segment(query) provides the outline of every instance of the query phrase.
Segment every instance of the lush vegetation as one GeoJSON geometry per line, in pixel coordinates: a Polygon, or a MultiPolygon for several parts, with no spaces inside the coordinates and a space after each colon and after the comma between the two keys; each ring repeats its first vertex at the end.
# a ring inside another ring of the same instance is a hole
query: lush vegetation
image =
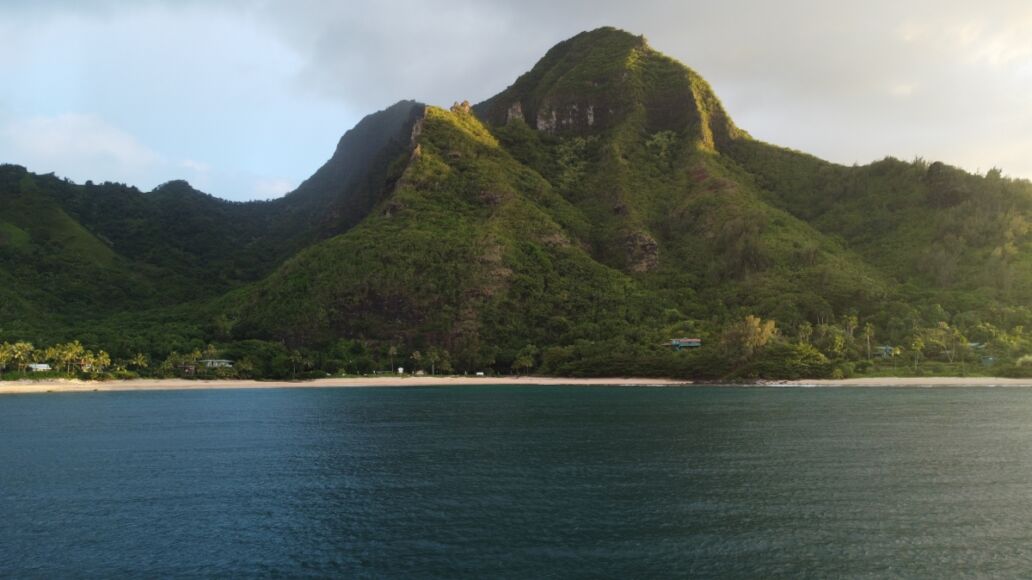
{"type": "Polygon", "coordinates": [[[370,117],[343,138],[332,160],[296,192],[276,201],[232,205],[175,182],[147,194],[119,184],[77,185],[10,166],[0,167],[0,340],[48,345],[0,367],[16,374],[28,360],[53,361],[64,344],[110,353],[108,364],[54,365],[63,372],[285,378],[380,372],[403,366],[410,371],[669,376],[716,380],[923,374],[1032,375],[1032,185],[991,172],[978,177],[936,162],[887,160],[861,167],[840,166],[753,140],[734,125],[704,79],[649,47],[643,38],[604,28],[562,42],[504,92],[473,108],[463,102],[447,110],[405,102],[370,117]],[[668,341],[682,335],[702,338],[702,348],[674,350],[668,341]],[[198,360],[232,358],[234,368],[207,368],[198,360]]]}

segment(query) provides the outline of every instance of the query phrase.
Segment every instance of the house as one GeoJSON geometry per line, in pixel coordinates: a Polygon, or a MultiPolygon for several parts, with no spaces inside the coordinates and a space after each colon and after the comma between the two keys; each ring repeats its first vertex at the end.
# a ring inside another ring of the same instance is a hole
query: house
{"type": "Polygon", "coordinates": [[[233,361],[225,359],[203,359],[199,362],[206,368],[233,368],[233,361]]]}
{"type": "Polygon", "coordinates": [[[33,372],[47,372],[52,370],[51,366],[46,363],[32,363],[28,365],[28,369],[33,372]]]}
{"type": "Polygon", "coordinates": [[[872,355],[878,356],[883,359],[890,359],[894,356],[895,350],[893,346],[889,345],[879,345],[872,348],[872,355]]]}
{"type": "Polygon", "coordinates": [[[685,348],[697,348],[702,346],[702,342],[700,338],[672,338],[666,346],[670,346],[675,350],[679,351],[685,348]]]}

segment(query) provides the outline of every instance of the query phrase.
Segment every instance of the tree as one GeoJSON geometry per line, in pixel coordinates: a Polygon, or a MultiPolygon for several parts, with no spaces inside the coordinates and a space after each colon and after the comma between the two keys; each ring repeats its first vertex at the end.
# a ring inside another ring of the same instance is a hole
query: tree
{"type": "Polygon", "coordinates": [[[914,354],[915,368],[915,372],[918,368],[918,365],[920,360],[921,354],[925,346],[924,340],[920,336],[916,336],[913,340],[911,344],[911,349],[914,354]]]}
{"type": "Polygon", "coordinates": [[[438,367],[443,373],[448,374],[455,372],[450,359],[450,354],[448,350],[444,349],[440,349],[439,352],[440,357],[438,363],[438,367]]]}
{"type": "Polygon", "coordinates": [[[137,369],[141,369],[149,367],[149,359],[146,354],[141,353],[137,353],[129,359],[128,364],[133,367],[137,369]]]}
{"type": "Polygon", "coordinates": [[[875,331],[875,327],[871,322],[867,322],[864,326],[863,331],[863,336],[865,340],[866,344],[867,353],[867,357],[869,361],[872,359],[872,340],[874,336],[875,331]]]}
{"type": "Polygon", "coordinates": [[[799,344],[809,344],[813,333],[813,327],[811,323],[807,321],[803,321],[798,328],[797,335],[799,344]]]}
{"type": "Polygon", "coordinates": [[[424,357],[427,363],[429,363],[431,367],[431,374],[435,376],[437,365],[440,363],[446,358],[446,352],[436,347],[431,347],[424,357]]]}
{"type": "Polygon", "coordinates": [[[820,323],[815,329],[815,337],[813,343],[826,354],[829,358],[836,359],[840,359],[844,357],[846,351],[847,341],[846,334],[842,327],[835,324],[820,323]]]}
{"type": "Polygon", "coordinates": [[[244,357],[244,358],[237,360],[233,369],[239,377],[248,378],[253,377],[254,372],[256,367],[254,362],[249,357],[244,357]]]}
{"type": "Polygon", "coordinates": [[[0,344],[0,378],[2,378],[2,373],[13,360],[13,345],[6,342],[0,344]]]}
{"type": "Polygon", "coordinates": [[[159,367],[162,375],[167,376],[174,373],[181,363],[181,356],[178,352],[173,350],[167,356],[162,362],[159,367]]]}
{"type": "Polygon", "coordinates": [[[924,334],[929,346],[934,347],[934,350],[943,355],[947,358],[948,362],[952,363],[961,351],[967,347],[967,340],[956,327],[950,326],[946,321],[940,321],[936,327],[927,330],[924,334]]]}
{"type": "Polygon", "coordinates": [[[53,368],[59,368],[59,350],[58,346],[54,345],[55,346],[50,346],[45,349],[42,356],[44,361],[52,364],[53,368]]]}
{"type": "Polygon", "coordinates": [[[518,373],[521,370],[525,371],[536,366],[535,359],[539,351],[539,350],[534,344],[527,344],[519,351],[513,363],[513,367],[518,373]]]}
{"type": "Polygon", "coordinates": [[[220,313],[214,317],[212,324],[215,336],[221,340],[225,340],[231,337],[235,321],[230,319],[225,313],[220,313]]]}
{"type": "Polygon", "coordinates": [[[859,324],[857,315],[851,314],[843,317],[843,328],[846,335],[851,342],[854,337],[854,333],[859,324]]]}
{"type": "Polygon", "coordinates": [[[202,354],[204,359],[215,359],[219,357],[220,351],[216,348],[214,344],[209,343],[205,348],[202,354]]]}
{"type": "Polygon", "coordinates": [[[27,342],[17,342],[11,345],[12,355],[12,361],[17,365],[20,372],[24,372],[26,366],[30,363],[34,348],[32,344],[27,342]]]}
{"type": "Polygon", "coordinates": [[[395,372],[394,359],[398,352],[396,345],[391,345],[388,349],[388,354],[390,362],[390,372],[395,372]]]}
{"type": "Polygon", "coordinates": [[[57,362],[65,368],[65,373],[71,373],[71,367],[80,360],[85,349],[77,339],[73,342],[57,345],[55,354],[57,362]]]}
{"type": "Polygon", "coordinates": [[[410,356],[413,362],[415,368],[420,369],[422,368],[422,360],[423,356],[420,351],[416,350],[410,356]]]}
{"type": "Polygon", "coordinates": [[[291,363],[291,369],[292,378],[296,378],[296,375],[298,368],[304,369],[308,368],[312,365],[310,358],[305,355],[302,351],[294,349],[290,352],[289,359],[291,363]]]}
{"type": "Polygon", "coordinates": [[[742,320],[727,327],[722,334],[721,341],[726,356],[739,361],[745,361],[752,357],[755,353],[764,347],[776,333],[775,321],[771,320],[765,321],[758,317],[749,314],[742,320]]]}
{"type": "Polygon", "coordinates": [[[97,353],[87,352],[87,361],[84,369],[94,374],[104,371],[111,363],[110,354],[100,349],[97,353]]]}

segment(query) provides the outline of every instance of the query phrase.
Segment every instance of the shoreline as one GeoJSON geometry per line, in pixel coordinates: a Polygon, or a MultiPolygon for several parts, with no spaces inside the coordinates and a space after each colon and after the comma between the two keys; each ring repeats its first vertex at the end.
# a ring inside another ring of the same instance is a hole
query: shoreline
{"type": "Polygon", "coordinates": [[[0,395],[43,393],[178,390],[302,388],[383,388],[473,386],[569,386],[698,387],[834,388],[933,388],[956,387],[1032,387],[1032,379],[1022,379],[991,377],[878,377],[843,379],[783,380],[761,380],[738,383],[695,382],[687,380],[644,378],[573,378],[522,376],[510,377],[480,377],[458,376],[436,377],[385,377],[328,378],[303,381],[140,379],[105,381],[58,380],[42,381],[23,380],[0,383],[0,395]]]}
{"type": "Polygon", "coordinates": [[[846,387],[937,388],[976,387],[1007,387],[1028,388],[1032,387],[1032,378],[981,377],[953,377],[867,377],[844,379],[812,379],[790,380],[758,380],[752,383],[754,386],[779,387],[842,388],[846,387]]]}
{"type": "Polygon", "coordinates": [[[411,376],[403,377],[386,376],[382,377],[357,377],[316,379],[301,381],[263,381],[236,379],[213,380],[161,379],[138,379],[103,381],[88,381],[65,379],[42,381],[21,380],[0,383],[0,395],[34,393],[175,390],[247,389],[298,388],[394,388],[464,386],[617,386],[662,387],[691,385],[692,381],[652,378],[591,378],[593,379],[525,376],[507,377],[477,377],[463,376],[419,377],[411,376]]]}

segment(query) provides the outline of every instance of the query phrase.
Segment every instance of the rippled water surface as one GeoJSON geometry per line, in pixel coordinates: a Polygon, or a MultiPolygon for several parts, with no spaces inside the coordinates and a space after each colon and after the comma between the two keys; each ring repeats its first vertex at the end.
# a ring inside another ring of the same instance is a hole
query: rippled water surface
{"type": "Polygon", "coordinates": [[[708,389],[467,387],[422,389],[319,389],[23,395],[0,397],[0,576],[350,576],[440,577],[879,576],[1032,575],[1032,389],[708,389]]]}

